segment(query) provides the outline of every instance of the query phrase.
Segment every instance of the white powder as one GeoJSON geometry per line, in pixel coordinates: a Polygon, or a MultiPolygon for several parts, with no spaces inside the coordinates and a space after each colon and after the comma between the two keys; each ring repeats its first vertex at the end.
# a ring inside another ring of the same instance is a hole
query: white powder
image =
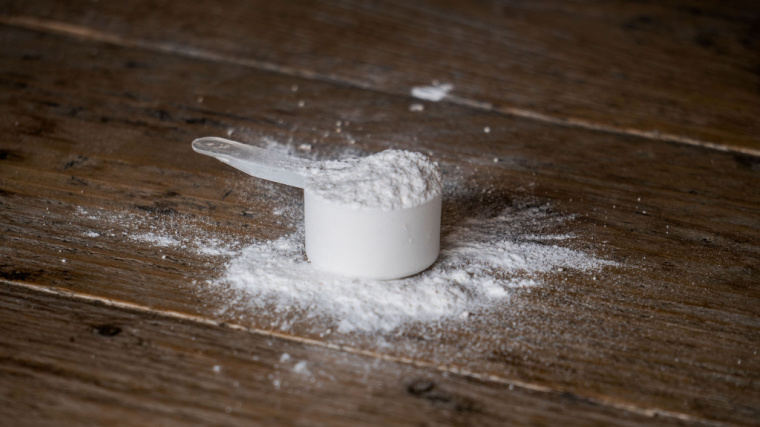
{"type": "Polygon", "coordinates": [[[307,362],[305,361],[298,361],[293,368],[293,372],[297,373],[297,374],[309,376],[311,374],[307,367],[307,362]]]}
{"type": "MultiPolygon", "coordinates": [[[[279,200],[276,214],[296,231],[274,240],[244,241],[245,235],[225,235],[200,217],[177,215],[163,217],[144,211],[114,213],[101,209],[79,210],[84,236],[95,239],[111,239],[120,234],[136,242],[156,247],[184,251],[188,260],[198,256],[214,257],[222,268],[220,275],[203,284],[205,290],[225,297],[219,307],[219,315],[231,311],[244,310],[258,313],[257,318],[274,319],[270,327],[287,330],[297,325],[315,328],[324,333],[336,328],[341,332],[385,333],[416,324],[442,321],[469,322],[470,317],[497,307],[502,310],[517,289],[552,283],[559,287],[565,275],[582,273],[595,277],[601,268],[616,264],[568,247],[574,237],[571,218],[553,214],[549,206],[535,206],[515,200],[495,215],[486,209],[474,209],[472,213],[458,213],[442,226],[441,256],[429,269],[413,277],[390,281],[363,280],[337,276],[315,270],[306,259],[303,243],[302,216],[299,201],[279,200]]],[[[479,193],[450,180],[444,192],[444,201],[455,197],[471,199],[479,193]]],[[[360,160],[352,160],[328,173],[338,177],[349,168],[359,167],[360,160]]],[[[435,185],[440,185],[440,174],[423,167],[418,178],[424,181],[435,175],[435,185]]],[[[412,156],[409,161],[418,166],[421,161],[412,156]]],[[[396,158],[400,153],[383,154],[396,158]]]]}
{"type": "MultiPolygon", "coordinates": [[[[541,233],[545,229],[565,226],[572,218],[551,214],[547,206],[526,208],[517,205],[503,209],[498,215],[478,215],[442,229],[441,256],[429,269],[415,276],[399,280],[381,281],[348,278],[318,271],[311,266],[305,256],[302,229],[278,239],[256,241],[247,246],[204,230],[204,224],[189,219],[165,221],[150,216],[131,213],[110,214],[104,211],[90,212],[80,209],[80,214],[99,223],[109,222],[132,240],[163,248],[170,246],[193,254],[227,258],[221,277],[209,280],[210,292],[225,293],[230,289],[238,292],[229,299],[229,306],[221,306],[220,313],[242,304],[250,310],[268,313],[281,320],[273,325],[285,331],[296,323],[314,323],[308,319],[321,318],[335,325],[340,332],[387,332],[414,323],[447,320],[466,322],[472,312],[504,304],[516,289],[542,285],[548,281],[561,282],[562,275],[583,272],[593,275],[602,268],[616,263],[556,244],[572,239],[572,234],[541,233]],[[139,231],[147,226],[152,230],[147,233],[139,231]]],[[[282,215],[291,215],[289,222],[301,223],[302,217],[291,209],[282,209],[282,215]]],[[[102,230],[100,239],[115,235],[109,230],[102,230]]]]}
{"type": "Polygon", "coordinates": [[[347,160],[318,162],[309,170],[310,174],[306,181],[306,189],[321,199],[355,209],[374,209],[389,210],[409,208],[418,206],[441,194],[442,190],[442,180],[437,165],[421,154],[400,150],[387,150],[380,153],[361,158],[351,158],[347,160]]]}
{"type": "Polygon", "coordinates": [[[441,100],[446,97],[449,92],[455,88],[452,84],[434,84],[430,86],[413,87],[411,91],[411,95],[416,98],[430,101],[437,102],[441,100]]]}
{"type": "Polygon", "coordinates": [[[86,209],[79,207],[76,212],[82,219],[95,221],[100,226],[106,224],[113,228],[96,232],[90,230],[83,232],[84,236],[91,238],[111,238],[121,235],[134,242],[146,243],[153,247],[182,249],[199,255],[214,256],[232,256],[239,253],[240,248],[246,244],[229,237],[204,230],[212,228],[214,224],[201,219],[180,216],[176,218],[169,218],[149,215],[145,213],[125,212],[119,212],[115,213],[96,208],[86,209]]]}
{"type": "MultiPolygon", "coordinates": [[[[530,240],[522,236],[521,228],[536,221],[557,222],[558,218],[549,216],[544,208],[535,208],[524,211],[507,210],[492,218],[472,218],[443,232],[441,255],[431,268],[413,277],[390,281],[380,281],[348,278],[318,271],[312,268],[305,257],[302,234],[298,232],[273,241],[261,241],[245,248],[227,264],[224,275],[213,283],[242,291],[251,297],[248,303],[256,310],[273,309],[279,316],[305,309],[307,317],[326,317],[334,321],[341,332],[364,331],[391,331],[409,322],[429,322],[457,318],[465,322],[468,315],[461,315],[507,300],[514,289],[541,284],[546,273],[567,269],[591,272],[611,263],[568,248],[545,244],[542,240],[555,241],[565,238],[561,235],[531,236],[530,240]]],[[[288,324],[284,321],[279,327],[287,330],[288,324]]]]}
{"type": "Polygon", "coordinates": [[[154,246],[162,247],[173,246],[177,246],[180,242],[172,237],[164,235],[159,235],[153,232],[143,233],[132,235],[130,239],[142,242],[150,243],[154,246]]]}

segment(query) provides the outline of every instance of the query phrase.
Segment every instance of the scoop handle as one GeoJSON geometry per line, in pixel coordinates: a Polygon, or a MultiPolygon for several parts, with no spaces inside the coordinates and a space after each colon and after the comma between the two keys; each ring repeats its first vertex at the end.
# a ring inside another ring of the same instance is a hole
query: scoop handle
{"type": "Polygon", "coordinates": [[[204,137],[192,141],[193,151],[213,157],[235,168],[255,177],[304,189],[305,181],[304,175],[313,162],[309,160],[292,157],[272,152],[268,150],[217,137],[204,137]]]}

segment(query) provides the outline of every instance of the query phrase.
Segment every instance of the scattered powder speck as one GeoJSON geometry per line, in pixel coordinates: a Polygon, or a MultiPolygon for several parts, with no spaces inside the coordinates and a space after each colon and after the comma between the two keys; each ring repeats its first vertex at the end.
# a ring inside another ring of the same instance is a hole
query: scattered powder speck
{"type": "Polygon", "coordinates": [[[223,255],[226,256],[231,256],[236,254],[238,252],[229,248],[227,244],[218,238],[208,238],[197,241],[197,252],[202,255],[219,256],[223,255]]]}
{"type": "MultiPolygon", "coordinates": [[[[179,217],[175,218],[168,218],[157,216],[151,216],[133,212],[109,212],[103,209],[90,208],[86,209],[80,207],[77,211],[78,215],[84,218],[95,221],[99,224],[107,224],[113,228],[99,232],[87,231],[82,234],[90,238],[112,238],[121,235],[129,240],[147,244],[153,247],[180,249],[190,251],[196,254],[216,257],[221,256],[230,257],[238,253],[244,243],[224,235],[206,230],[213,229],[213,225],[197,219],[179,217]]],[[[166,255],[162,255],[161,259],[166,259],[166,255]]]]}
{"type": "Polygon", "coordinates": [[[522,237],[526,240],[545,241],[550,240],[564,240],[571,239],[576,237],[572,234],[548,235],[529,234],[522,237]]]}
{"type": "Polygon", "coordinates": [[[163,247],[172,246],[177,246],[180,242],[170,236],[160,235],[156,234],[152,232],[147,232],[149,233],[144,233],[132,235],[129,237],[133,240],[143,242],[150,243],[155,246],[163,247]]]}
{"type": "Polygon", "coordinates": [[[448,93],[454,89],[453,84],[434,84],[430,86],[425,86],[413,87],[411,91],[411,95],[416,98],[429,101],[436,102],[440,101],[446,97],[448,93]]]}
{"type": "Polygon", "coordinates": [[[294,372],[301,375],[310,375],[310,372],[307,367],[307,362],[305,361],[298,361],[293,368],[293,372],[294,372]]]}

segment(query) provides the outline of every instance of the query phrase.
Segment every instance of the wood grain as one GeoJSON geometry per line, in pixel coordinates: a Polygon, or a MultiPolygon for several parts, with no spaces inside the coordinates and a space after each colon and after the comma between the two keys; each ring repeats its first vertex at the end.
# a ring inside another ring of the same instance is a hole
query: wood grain
{"type": "Polygon", "coordinates": [[[400,425],[490,425],[517,424],[638,425],[648,418],[600,406],[560,394],[532,392],[511,387],[355,355],[276,338],[142,312],[71,299],[0,283],[0,394],[4,402],[0,410],[3,422],[15,425],[80,425],[84,424],[157,425],[240,425],[248,423],[311,425],[346,425],[369,424],[400,425]]]}
{"type": "Polygon", "coordinates": [[[256,68],[396,94],[408,94],[411,88],[436,80],[456,85],[450,101],[472,107],[550,122],[759,154],[760,128],[756,119],[760,114],[760,31],[760,9],[755,1],[586,2],[582,1],[503,2],[499,1],[474,2],[461,0],[414,2],[388,1],[299,1],[279,2],[230,0],[197,2],[191,8],[176,0],[124,2],[56,1],[5,1],[1,11],[5,22],[179,54],[248,65],[256,68]]]}
{"type": "Polygon", "coordinates": [[[479,214],[548,204],[553,212],[577,217],[559,230],[576,234],[575,247],[622,263],[596,278],[570,272],[549,277],[546,286],[518,294],[503,308],[474,316],[471,322],[409,328],[379,344],[374,338],[342,334],[318,336],[330,323],[299,321],[286,334],[342,347],[347,351],[489,382],[516,384],[527,390],[548,390],[633,415],[663,414],[667,419],[752,424],[758,419],[760,361],[755,353],[760,337],[757,262],[760,253],[758,163],[757,158],[507,117],[449,104],[427,104],[424,113],[410,113],[408,98],[212,62],[4,27],[1,69],[0,199],[2,276],[7,281],[70,291],[81,297],[124,302],[158,312],[173,312],[265,331],[278,319],[274,313],[251,313],[224,294],[205,289],[201,283],[220,274],[224,261],[177,248],[161,249],[127,239],[132,226],[148,231],[155,225],[226,236],[232,241],[279,237],[293,230],[300,209],[299,192],[246,178],[190,151],[188,142],[199,135],[232,133],[237,139],[259,143],[264,136],[287,143],[295,154],[329,158],[348,153],[363,154],[393,147],[424,151],[440,161],[455,191],[447,195],[445,223],[449,226],[479,214]],[[351,122],[341,133],[334,131],[337,120],[351,122]],[[296,149],[302,143],[313,144],[309,154],[296,149]]]}

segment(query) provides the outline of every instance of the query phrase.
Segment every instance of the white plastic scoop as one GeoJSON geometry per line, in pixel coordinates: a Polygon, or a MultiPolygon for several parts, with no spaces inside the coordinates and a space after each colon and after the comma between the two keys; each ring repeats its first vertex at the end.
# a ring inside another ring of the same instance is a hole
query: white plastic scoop
{"type": "MultiPolygon", "coordinates": [[[[439,187],[429,198],[414,206],[395,209],[357,207],[340,201],[327,198],[319,190],[320,172],[324,163],[296,158],[271,152],[267,150],[216,137],[205,137],[193,141],[192,146],[196,152],[214,157],[252,176],[304,189],[305,246],[308,259],[318,269],[348,276],[386,280],[401,278],[420,272],[432,264],[439,255],[441,208],[442,195],[439,187]]],[[[350,179],[343,185],[352,185],[350,179]]]]}

